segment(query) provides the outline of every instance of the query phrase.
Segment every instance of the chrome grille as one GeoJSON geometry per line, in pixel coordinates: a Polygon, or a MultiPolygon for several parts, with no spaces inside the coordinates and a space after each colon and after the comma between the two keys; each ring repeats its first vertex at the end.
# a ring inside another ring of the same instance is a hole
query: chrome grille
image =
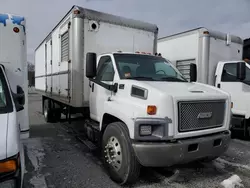
{"type": "Polygon", "coordinates": [[[223,126],[224,121],[225,107],[225,103],[224,99],[219,101],[204,101],[180,102],[178,103],[179,127],[178,125],[179,132],[185,132],[199,130],[212,128],[219,127],[223,126]]]}

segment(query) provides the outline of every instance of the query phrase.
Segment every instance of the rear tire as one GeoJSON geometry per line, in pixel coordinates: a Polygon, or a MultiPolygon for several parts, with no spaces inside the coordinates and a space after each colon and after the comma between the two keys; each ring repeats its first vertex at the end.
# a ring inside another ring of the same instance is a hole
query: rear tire
{"type": "Polygon", "coordinates": [[[132,146],[128,131],[125,124],[121,122],[115,122],[108,125],[103,135],[102,144],[102,150],[104,165],[107,170],[109,175],[112,180],[121,185],[134,183],[138,179],[140,172],[140,165],[138,162],[133,149],[132,146]]]}
{"type": "Polygon", "coordinates": [[[51,106],[50,102],[51,103],[50,99],[46,99],[44,100],[43,109],[43,114],[46,122],[48,123],[53,122],[53,115],[51,107],[51,106]]]}

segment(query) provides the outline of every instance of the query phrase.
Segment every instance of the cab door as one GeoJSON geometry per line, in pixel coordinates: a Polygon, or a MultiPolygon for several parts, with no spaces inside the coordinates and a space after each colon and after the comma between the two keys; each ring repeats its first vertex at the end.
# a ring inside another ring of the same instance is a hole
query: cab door
{"type": "MultiPolygon", "coordinates": [[[[90,95],[89,100],[90,104],[90,114],[91,118],[99,122],[101,120],[104,108],[105,103],[109,101],[109,97],[111,96],[111,91],[110,91],[99,85],[93,82],[90,82],[90,95]]],[[[107,55],[103,55],[105,56],[101,56],[99,62],[98,61],[97,74],[95,80],[100,81],[104,83],[112,85],[113,84],[114,76],[114,67],[111,56],[107,55]]]]}
{"type": "MultiPolygon", "coordinates": [[[[229,93],[231,97],[231,99],[233,103],[233,108],[232,110],[233,114],[244,115],[245,115],[248,107],[247,105],[248,95],[250,90],[250,86],[244,83],[237,79],[237,62],[220,62],[217,67],[216,74],[216,79],[215,86],[229,93]]],[[[247,74],[250,73],[249,68],[247,68],[247,74]]]]}

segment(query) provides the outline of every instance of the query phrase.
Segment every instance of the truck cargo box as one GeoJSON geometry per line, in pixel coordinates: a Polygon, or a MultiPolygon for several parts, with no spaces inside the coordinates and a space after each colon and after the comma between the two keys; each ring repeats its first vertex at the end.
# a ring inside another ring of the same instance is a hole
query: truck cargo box
{"type": "Polygon", "coordinates": [[[242,59],[243,43],[242,39],[240,37],[226,33],[215,31],[203,27],[187,31],[158,39],[158,52],[162,54],[166,58],[170,60],[185,77],[189,80],[189,67],[190,63],[196,64],[198,70],[197,79],[199,82],[211,85],[214,85],[215,80],[214,79],[215,71],[218,63],[222,60],[238,60],[242,59]]]}
{"type": "Polygon", "coordinates": [[[35,50],[35,86],[36,90],[47,96],[70,106],[77,107],[88,107],[89,87],[89,81],[84,74],[86,54],[88,52],[94,52],[98,55],[105,52],[118,51],[130,51],[128,52],[142,51],[150,53],[155,53],[156,51],[158,29],[156,25],[151,24],[124,18],[83,8],[74,5],[72,8],[35,50]]]}

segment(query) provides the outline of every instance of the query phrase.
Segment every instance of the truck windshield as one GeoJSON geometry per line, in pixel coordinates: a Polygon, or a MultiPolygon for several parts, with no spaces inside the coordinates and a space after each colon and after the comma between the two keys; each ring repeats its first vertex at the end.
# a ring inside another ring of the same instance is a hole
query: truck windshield
{"type": "Polygon", "coordinates": [[[4,75],[2,68],[0,68],[0,114],[7,113],[9,113],[13,111],[13,106],[11,100],[10,92],[7,85],[7,82],[4,75]]]}
{"type": "Polygon", "coordinates": [[[170,62],[163,58],[158,56],[154,56],[137,54],[114,54],[115,61],[118,69],[119,73],[121,79],[134,79],[139,80],[160,81],[182,82],[187,82],[187,81],[178,71],[178,70],[173,67],[170,62]]]}

